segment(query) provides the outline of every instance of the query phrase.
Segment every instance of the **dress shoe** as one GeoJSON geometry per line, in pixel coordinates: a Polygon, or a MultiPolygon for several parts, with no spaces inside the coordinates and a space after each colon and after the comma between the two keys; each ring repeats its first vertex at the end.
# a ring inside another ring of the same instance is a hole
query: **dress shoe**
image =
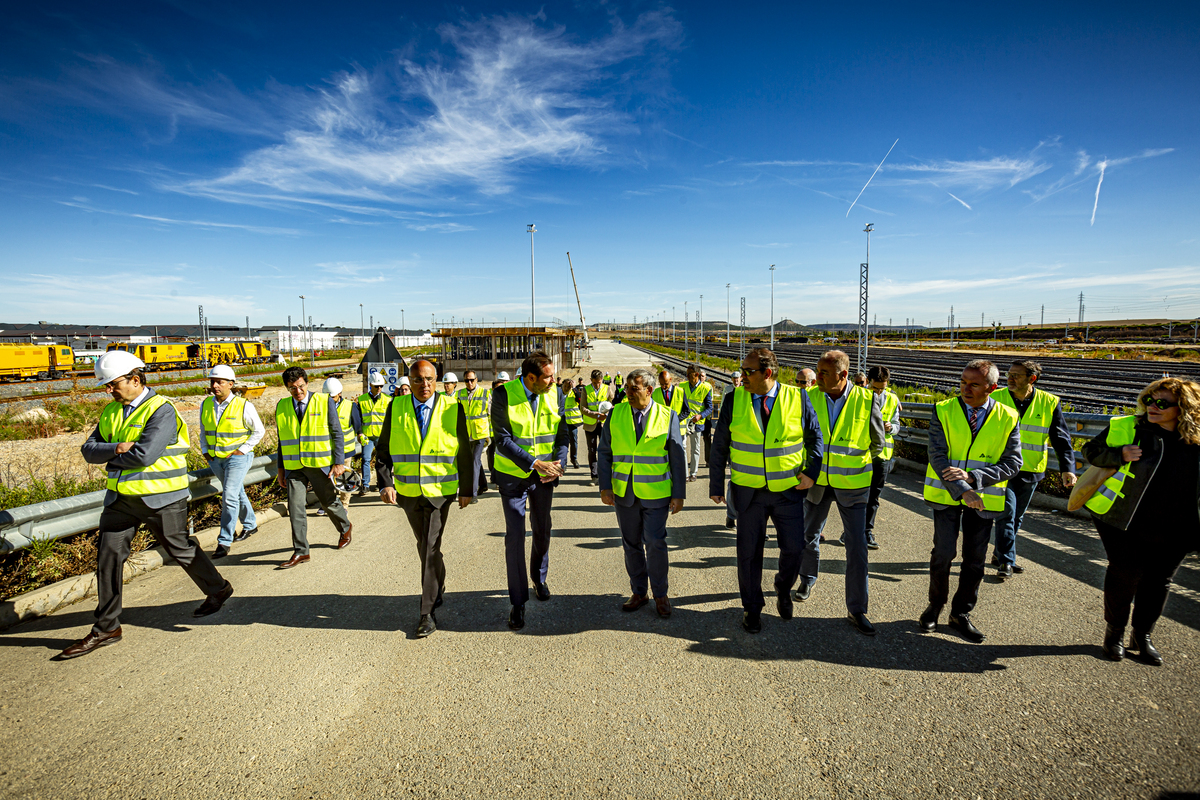
{"type": "Polygon", "coordinates": [[[921,615],[918,621],[918,625],[921,630],[925,632],[932,632],[936,631],[938,618],[941,611],[941,606],[930,604],[921,615]]]}
{"type": "Polygon", "coordinates": [[[580,468],[579,464],[575,462],[572,462],[571,466],[574,470],[580,468]]]}
{"type": "Polygon", "coordinates": [[[1108,624],[1106,627],[1106,631],[1102,647],[1104,653],[1111,661],[1119,661],[1123,660],[1125,653],[1122,643],[1124,633],[1124,629],[1108,624]]]}
{"type": "Polygon", "coordinates": [[[436,609],[442,606],[444,602],[444,588],[443,590],[439,590],[438,594],[433,604],[432,608],[436,609]]]}
{"type": "Polygon", "coordinates": [[[319,508],[316,512],[316,516],[320,516],[322,517],[327,516],[327,511],[323,508],[319,508]]]}
{"type": "Polygon", "coordinates": [[[838,537],[838,544],[842,546],[846,546],[845,536],[843,535],[838,537]]]}
{"type": "Polygon", "coordinates": [[[546,583],[539,583],[535,581],[534,584],[535,595],[539,601],[546,601],[550,599],[551,595],[550,591],[546,583]]]}
{"type": "Polygon", "coordinates": [[[1013,577],[1014,571],[1013,565],[1007,564],[1001,564],[997,569],[997,577],[1002,581],[1007,579],[1013,577]]]}
{"type": "Polygon", "coordinates": [[[525,624],[524,605],[513,605],[508,620],[508,627],[513,630],[519,630],[523,628],[525,624]]]}
{"type": "Polygon", "coordinates": [[[415,637],[419,639],[428,637],[431,634],[436,631],[436,623],[432,613],[430,614],[421,615],[418,625],[415,632],[415,637]]]}
{"type": "Polygon", "coordinates": [[[777,590],[777,608],[780,618],[785,620],[789,620],[793,618],[794,607],[790,590],[784,589],[782,590],[777,590]]]}
{"type": "Polygon", "coordinates": [[[867,540],[867,546],[869,550],[876,550],[880,549],[880,546],[874,535],[870,533],[867,540]]]}
{"type": "Polygon", "coordinates": [[[1011,565],[1012,571],[1016,574],[1022,574],[1025,572],[1025,568],[1015,563],[1011,565]]]}
{"type": "Polygon", "coordinates": [[[258,526],[248,530],[244,528],[234,536],[233,541],[238,542],[243,541],[247,539],[258,532],[258,526]]]}
{"type": "Polygon", "coordinates": [[[726,516],[725,527],[728,529],[736,529],[736,520],[731,517],[726,516]]]}
{"type": "Polygon", "coordinates": [[[795,592],[795,600],[802,602],[808,600],[811,595],[813,587],[813,583],[802,580],[795,592]]]}
{"type": "Polygon", "coordinates": [[[477,504],[479,501],[478,502],[478,497],[472,497],[469,502],[469,505],[477,504]]]}
{"type": "Polygon", "coordinates": [[[364,483],[356,493],[357,496],[365,496],[368,492],[368,486],[364,483]]]}
{"type": "Polygon", "coordinates": [[[341,534],[339,538],[337,548],[340,550],[348,546],[351,542],[353,525],[351,524],[344,533],[341,534]]]}
{"type": "Polygon", "coordinates": [[[849,613],[847,618],[850,624],[856,628],[861,633],[868,636],[872,636],[876,635],[877,631],[864,613],[849,613]]]}
{"type": "Polygon", "coordinates": [[[749,633],[756,634],[761,631],[761,623],[760,612],[753,612],[745,611],[743,617],[742,625],[743,629],[749,633]]]}
{"type": "Polygon", "coordinates": [[[229,548],[224,545],[218,545],[210,557],[214,560],[222,558],[229,554],[229,548]]]}
{"type": "Polygon", "coordinates": [[[206,599],[193,613],[193,617],[202,617],[213,614],[220,610],[224,603],[233,593],[233,587],[227,580],[223,589],[216,594],[208,595],[206,599]]]}
{"type": "Polygon", "coordinates": [[[669,618],[672,613],[672,609],[668,596],[655,597],[656,610],[659,616],[663,618],[669,618]]]}
{"type": "Polygon", "coordinates": [[[649,598],[645,595],[637,593],[633,593],[630,597],[621,607],[623,612],[632,612],[638,610],[649,602],[649,598]]]}
{"type": "Polygon", "coordinates": [[[122,629],[118,626],[114,631],[103,633],[89,632],[84,638],[75,642],[63,650],[57,658],[64,660],[74,658],[85,655],[101,647],[117,643],[122,640],[122,629]]]}
{"type": "Polygon", "coordinates": [[[986,637],[979,629],[974,626],[967,614],[951,614],[948,621],[950,627],[958,631],[966,640],[977,644],[983,642],[986,637]]]}
{"type": "Polygon", "coordinates": [[[302,563],[306,563],[310,560],[310,556],[307,554],[302,555],[294,554],[291,559],[280,564],[278,569],[290,569],[302,563]]]}
{"type": "Polygon", "coordinates": [[[819,535],[818,540],[819,538],[819,543],[825,543],[827,539],[823,535],[819,535]]]}
{"type": "Polygon", "coordinates": [[[1163,658],[1154,646],[1148,633],[1141,633],[1134,629],[1131,635],[1130,642],[1127,649],[1138,653],[1137,659],[1151,666],[1162,666],[1163,658]]]}

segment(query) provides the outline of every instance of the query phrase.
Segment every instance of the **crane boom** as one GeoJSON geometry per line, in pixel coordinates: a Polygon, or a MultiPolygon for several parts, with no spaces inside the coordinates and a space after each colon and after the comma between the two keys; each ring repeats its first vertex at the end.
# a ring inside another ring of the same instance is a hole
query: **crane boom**
{"type": "Polygon", "coordinates": [[[582,310],[577,284],[574,274],[573,267],[569,251],[567,251],[567,254],[572,281],[577,301],[577,305],[579,312],[585,347],[589,346],[589,339],[586,324],[582,310]]]}

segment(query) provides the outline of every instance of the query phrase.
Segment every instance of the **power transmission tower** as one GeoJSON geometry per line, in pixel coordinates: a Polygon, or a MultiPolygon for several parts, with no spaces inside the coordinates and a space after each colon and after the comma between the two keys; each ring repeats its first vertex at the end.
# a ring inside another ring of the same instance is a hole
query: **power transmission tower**
{"type": "Polygon", "coordinates": [[[746,316],[746,300],[743,296],[740,300],[740,328],[739,351],[739,362],[744,361],[746,352],[745,344],[746,316]]]}
{"type": "Polygon", "coordinates": [[[873,230],[873,223],[865,226],[864,231],[867,235],[867,260],[860,265],[859,329],[858,334],[858,356],[857,371],[865,372],[867,363],[869,330],[868,301],[869,264],[870,246],[870,235],[873,230]]]}

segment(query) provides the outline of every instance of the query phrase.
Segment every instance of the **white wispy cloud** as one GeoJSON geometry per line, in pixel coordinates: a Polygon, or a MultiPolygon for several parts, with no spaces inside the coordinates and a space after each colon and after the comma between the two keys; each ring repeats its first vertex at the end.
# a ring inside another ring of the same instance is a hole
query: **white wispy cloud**
{"type": "Polygon", "coordinates": [[[303,231],[296,229],[199,220],[177,219],[154,215],[99,208],[89,204],[85,198],[74,198],[70,201],[60,200],[60,204],[90,212],[143,220],[163,224],[188,226],[209,229],[232,229],[264,234],[281,235],[303,235],[303,231]]]}
{"type": "Polygon", "coordinates": [[[947,192],[953,199],[957,201],[969,210],[971,210],[971,206],[960,198],[953,194],[954,193],[947,192]]]}
{"type": "Polygon", "coordinates": [[[747,246],[755,248],[784,248],[791,247],[793,243],[769,243],[761,244],[747,243],[747,246]]]}
{"type": "Polygon", "coordinates": [[[909,163],[893,163],[886,168],[885,173],[921,173],[921,177],[910,179],[890,179],[893,184],[918,183],[934,179],[940,185],[947,185],[981,191],[1015,186],[1051,168],[1051,164],[1035,156],[999,156],[984,160],[939,160],[909,163]]]}

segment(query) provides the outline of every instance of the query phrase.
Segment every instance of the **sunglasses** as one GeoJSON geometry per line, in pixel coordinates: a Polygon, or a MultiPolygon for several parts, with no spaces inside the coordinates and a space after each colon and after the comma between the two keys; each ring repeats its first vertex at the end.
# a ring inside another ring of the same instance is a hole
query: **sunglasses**
{"type": "Polygon", "coordinates": [[[1148,398],[1144,400],[1144,404],[1148,407],[1153,406],[1160,410],[1164,410],[1178,406],[1178,402],[1159,398],[1148,398]]]}
{"type": "Polygon", "coordinates": [[[764,368],[760,368],[748,369],[742,368],[740,371],[743,376],[748,376],[755,373],[764,371],[764,368]]]}

